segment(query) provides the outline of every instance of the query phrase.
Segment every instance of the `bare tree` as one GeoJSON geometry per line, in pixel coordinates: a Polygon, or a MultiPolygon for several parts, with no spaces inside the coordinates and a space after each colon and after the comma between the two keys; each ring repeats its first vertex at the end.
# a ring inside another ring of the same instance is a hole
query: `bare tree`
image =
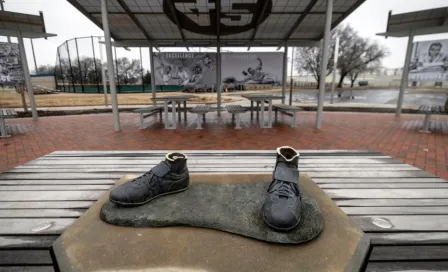
{"type": "MultiPolygon", "coordinates": [[[[317,89],[319,88],[322,52],[320,47],[300,47],[296,49],[294,67],[300,74],[310,74],[314,77],[317,82],[317,89]]],[[[334,64],[334,49],[330,47],[329,58],[327,66],[326,77],[332,73],[334,64]]]]}
{"type": "Polygon", "coordinates": [[[55,74],[55,66],[51,65],[40,65],[37,69],[38,70],[33,72],[36,74],[55,74]]]}
{"type": "Polygon", "coordinates": [[[341,42],[340,47],[341,49],[338,55],[338,69],[340,69],[340,78],[338,87],[341,88],[345,77],[349,75],[353,76],[360,73],[366,72],[370,70],[377,70],[381,65],[382,59],[388,55],[388,50],[381,46],[376,42],[359,36],[357,32],[352,29],[348,24],[337,29],[336,30],[336,35],[339,35],[341,42]]]}
{"type": "Polygon", "coordinates": [[[142,70],[140,60],[135,59],[129,60],[128,58],[124,57],[123,58],[119,58],[116,62],[117,62],[118,78],[120,83],[129,84],[134,84],[138,82],[140,78],[141,80],[142,70]]]}

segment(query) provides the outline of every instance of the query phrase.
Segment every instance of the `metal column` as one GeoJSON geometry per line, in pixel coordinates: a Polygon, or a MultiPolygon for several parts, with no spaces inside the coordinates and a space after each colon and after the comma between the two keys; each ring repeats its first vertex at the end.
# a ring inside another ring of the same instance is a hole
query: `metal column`
{"type": "Polygon", "coordinates": [[[97,92],[100,93],[99,84],[99,79],[96,58],[94,44],[93,36],[91,36],[91,42],[92,46],[93,58],[95,70],[96,83],[97,87],[97,92]]]}
{"type": "Polygon", "coordinates": [[[19,46],[20,59],[21,58],[25,82],[28,93],[31,108],[32,112],[32,116],[33,120],[38,120],[38,115],[36,106],[34,96],[29,69],[26,55],[23,38],[21,33],[19,30],[17,33],[18,44],[19,46]]]}
{"type": "Polygon", "coordinates": [[[102,79],[104,96],[105,100],[105,106],[108,107],[109,103],[108,104],[107,85],[105,70],[103,62],[103,50],[102,46],[101,41],[102,38],[99,38],[99,44],[98,42],[99,48],[100,57],[101,67],[102,79]]]}
{"type": "Polygon", "coordinates": [[[77,55],[78,66],[79,68],[80,80],[82,93],[84,93],[85,92],[84,87],[84,83],[82,69],[80,61],[79,52],[78,47],[77,38],[75,38],[76,51],[77,55]]]}
{"type": "Polygon", "coordinates": [[[217,46],[216,66],[216,82],[217,102],[217,113],[219,117],[221,114],[221,48],[219,42],[217,46]]]}
{"type": "Polygon", "coordinates": [[[120,122],[118,109],[118,105],[116,89],[115,82],[114,70],[112,50],[108,16],[107,4],[107,0],[101,0],[102,21],[103,25],[105,42],[106,49],[107,63],[109,80],[110,90],[112,101],[112,108],[114,124],[114,131],[120,131],[120,122]]]}
{"type": "Polygon", "coordinates": [[[409,68],[412,52],[412,48],[414,36],[414,31],[411,29],[409,33],[407,48],[404,66],[403,69],[400,87],[398,99],[397,103],[396,114],[397,118],[401,114],[404,96],[404,92],[407,87],[408,83],[408,76],[409,68]]]}
{"type": "Polygon", "coordinates": [[[334,59],[334,63],[332,79],[331,91],[331,95],[330,104],[333,104],[334,99],[335,83],[336,79],[337,63],[338,59],[339,43],[339,36],[337,36],[335,40],[334,59]]]}
{"type": "Polygon", "coordinates": [[[33,41],[34,40],[30,38],[31,45],[32,49],[33,58],[35,67],[35,73],[38,74],[38,68],[36,59],[35,54],[34,46],[33,41]]]}
{"type": "Polygon", "coordinates": [[[289,102],[290,107],[292,104],[293,85],[293,75],[294,63],[295,51],[295,47],[292,47],[292,51],[291,66],[290,81],[290,85],[289,102]]]}
{"type": "MultiPolygon", "coordinates": [[[[152,45],[149,46],[150,60],[151,78],[151,82],[152,98],[155,99],[156,97],[156,93],[155,76],[155,71],[156,73],[154,66],[153,54],[153,49],[152,45]]],[[[153,100],[153,105],[156,105],[156,101],[153,100]]]]}
{"type": "Polygon", "coordinates": [[[328,59],[330,36],[332,17],[333,4],[333,0],[327,0],[326,19],[324,34],[322,54],[321,63],[320,79],[319,86],[319,92],[317,112],[315,129],[321,129],[322,123],[323,104],[324,100],[325,86],[325,82],[328,59]]]}
{"type": "Polygon", "coordinates": [[[287,69],[288,51],[288,47],[285,45],[283,60],[283,79],[282,96],[282,104],[285,104],[286,89],[287,79],[287,69]]]}

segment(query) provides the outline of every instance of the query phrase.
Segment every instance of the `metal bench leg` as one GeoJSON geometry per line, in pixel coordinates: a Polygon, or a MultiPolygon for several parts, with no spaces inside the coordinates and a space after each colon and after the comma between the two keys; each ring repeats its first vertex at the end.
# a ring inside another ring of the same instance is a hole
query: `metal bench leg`
{"type": "Polygon", "coordinates": [[[268,126],[266,127],[271,128],[272,128],[272,115],[271,117],[272,113],[272,100],[269,100],[268,113],[268,126]]]}
{"type": "Polygon", "coordinates": [[[202,129],[201,125],[201,121],[202,121],[201,115],[199,112],[197,115],[197,128],[195,129],[202,129]]]}
{"type": "Polygon", "coordinates": [[[202,116],[203,120],[204,123],[206,120],[206,115],[205,112],[202,116]]]}
{"type": "Polygon", "coordinates": [[[144,127],[144,115],[141,111],[140,114],[140,124],[139,129],[143,129],[144,127]]]}
{"type": "Polygon", "coordinates": [[[257,103],[256,110],[256,118],[259,119],[259,114],[261,109],[260,108],[260,102],[259,101],[255,102],[257,103]]]}
{"type": "Polygon", "coordinates": [[[296,122],[296,112],[294,111],[291,113],[293,114],[292,119],[291,127],[293,128],[297,127],[296,122]]]}
{"type": "Polygon", "coordinates": [[[431,113],[426,113],[426,115],[424,121],[423,129],[421,130],[420,131],[420,132],[427,133],[432,133],[429,130],[430,121],[431,113]]]}
{"type": "Polygon", "coordinates": [[[168,111],[168,101],[164,101],[164,115],[165,125],[165,129],[169,129],[168,111]]]}
{"type": "Polygon", "coordinates": [[[251,100],[250,104],[251,102],[250,111],[250,117],[252,121],[253,118],[253,103],[254,105],[253,100],[251,100]]]}
{"type": "Polygon", "coordinates": [[[159,109],[159,117],[161,121],[162,119],[162,117],[163,109],[159,109]]]}
{"type": "Polygon", "coordinates": [[[181,120],[181,104],[183,103],[179,102],[177,105],[178,105],[178,121],[180,124],[181,120]]]}
{"type": "Polygon", "coordinates": [[[7,134],[5,122],[4,118],[0,118],[0,138],[6,138],[11,137],[7,134]]]}
{"type": "Polygon", "coordinates": [[[172,119],[173,125],[172,129],[176,129],[177,127],[176,111],[176,104],[177,104],[174,100],[172,103],[172,119]]]}
{"type": "Polygon", "coordinates": [[[240,122],[240,114],[238,113],[236,113],[236,124],[235,129],[241,129],[240,122]]]}
{"type": "Polygon", "coordinates": [[[185,101],[183,102],[184,108],[184,117],[186,123],[187,120],[187,102],[185,101]]]}
{"type": "Polygon", "coordinates": [[[235,115],[236,114],[232,113],[232,123],[236,122],[235,121],[235,115]]]}
{"type": "Polygon", "coordinates": [[[279,109],[275,108],[275,120],[277,123],[278,119],[278,110],[279,109]]]}
{"type": "Polygon", "coordinates": [[[263,128],[265,127],[264,120],[264,100],[261,101],[260,112],[260,127],[263,128]]]}

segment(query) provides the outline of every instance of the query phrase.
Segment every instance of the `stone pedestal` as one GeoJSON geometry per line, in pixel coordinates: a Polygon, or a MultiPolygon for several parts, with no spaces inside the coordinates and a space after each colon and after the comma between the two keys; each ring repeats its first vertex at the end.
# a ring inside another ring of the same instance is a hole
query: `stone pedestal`
{"type": "MultiPolygon", "coordinates": [[[[217,230],[189,227],[139,228],[115,226],[103,222],[99,216],[101,208],[108,197],[107,193],[66,231],[61,236],[53,245],[56,258],[61,271],[174,271],[178,272],[261,271],[358,271],[363,263],[370,245],[362,232],[308,176],[304,175],[300,177],[301,186],[308,196],[316,200],[322,211],[324,222],[324,227],[320,235],[312,241],[298,245],[282,245],[268,243],[217,230]]],[[[211,182],[224,184],[257,182],[271,180],[271,175],[244,175],[228,174],[214,175],[191,175],[191,183],[206,183],[211,182]]],[[[129,180],[129,176],[121,180],[129,180]]]]}

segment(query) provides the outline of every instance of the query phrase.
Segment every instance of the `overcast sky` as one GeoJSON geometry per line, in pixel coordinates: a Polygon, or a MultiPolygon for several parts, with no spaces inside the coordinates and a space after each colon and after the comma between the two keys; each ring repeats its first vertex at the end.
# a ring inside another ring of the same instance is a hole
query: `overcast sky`
{"type": "MultiPolygon", "coordinates": [[[[67,40],[77,37],[94,36],[100,36],[104,33],[94,24],[70,4],[65,0],[5,0],[5,10],[10,11],[33,14],[37,14],[43,10],[47,32],[57,34],[57,37],[46,39],[38,39],[34,41],[37,63],[38,65],[51,64],[55,64],[56,54],[56,48],[67,40]]],[[[375,36],[376,33],[385,32],[388,12],[391,9],[393,14],[448,6],[448,0],[366,0],[364,4],[362,5],[343,22],[348,23],[358,31],[362,36],[377,40],[382,44],[389,48],[391,53],[389,57],[383,61],[383,66],[390,68],[397,68],[403,65],[406,47],[407,38],[387,38],[375,36]]],[[[448,33],[444,34],[420,36],[415,38],[415,41],[438,39],[448,39],[448,33]]],[[[27,53],[30,70],[34,70],[34,64],[31,52],[31,46],[29,40],[25,39],[27,53]]],[[[127,55],[132,57],[139,58],[138,49],[133,49],[132,52],[125,52],[122,48],[118,52],[119,56],[127,55]]],[[[149,53],[143,50],[143,66],[149,67],[149,53]]],[[[0,41],[6,41],[6,37],[0,37],[0,41]]]]}

